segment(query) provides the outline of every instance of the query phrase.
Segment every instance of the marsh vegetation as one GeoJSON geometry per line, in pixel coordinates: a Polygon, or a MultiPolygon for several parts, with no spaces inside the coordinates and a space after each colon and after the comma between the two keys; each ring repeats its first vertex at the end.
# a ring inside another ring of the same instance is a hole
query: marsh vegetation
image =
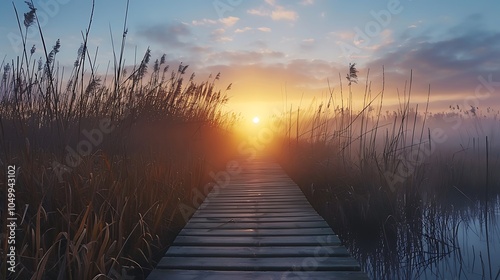
{"type": "Polygon", "coordinates": [[[323,215],[374,279],[499,279],[500,271],[500,230],[498,226],[500,181],[500,147],[499,137],[500,127],[499,112],[492,109],[471,108],[466,110],[451,106],[448,112],[428,112],[429,92],[428,104],[418,104],[412,101],[412,73],[399,94],[400,104],[398,110],[384,110],[383,97],[386,92],[383,78],[380,92],[372,93],[368,74],[363,85],[356,85],[358,70],[351,64],[347,74],[348,92],[341,93],[343,89],[331,90],[326,101],[314,104],[306,109],[293,107],[275,118],[282,124],[280,150],[278,154],[285,169],[302,188],[319,213],[323,215]],[[361,87],[363,104],[362,111],[351,111],[354,86],[359,99],[361,87]]]}
{"type": "MultiPolygon", "coordinates": [[[[96,279],[119,278],[131,275],[143,278],[161,257],[186,221],[179,212],[179,203],[191,204],[193,193],[209,180],[208,172],[224,164],[231,150],[222,148],[229,146],[228,130],[234,121],[234,116],[222,113],[219,108],[227,102],[226,91],[216,89],[220,74],[216,73],[204,81],[195,81],[194,73],[189,76],[188,65],[168,66],[164,55],[153,62],[149,48],[137,65],[126,65],[123,56],[127,32],[124,27],[122,41],[113,58],[113,73],[98,73],[96,64],[97,50],[93,54],[87,46],[91,23],[77,52],[77,58],[70,71],[60,66],[57,55],[65,44],[59,40],[49,45],[36,18],[36,8],[28,3],[28,12],[18,17],[19,31],[23,38],[24,50],[18,58],[1,61],[2,76],[0,82],[0,166],[5,171],[8,164],[17,166],[16,200],[18,265],[15,273],[8,275],[13,279],[96,279]],[[26,36],[28,29],[39,29],[41,41],[37,48],[26,45],[26,36]]],[[[7,195],[2,190],[0,199],[3,225],[7,223],[4,204],[7,195]]],[[[1,256],[5,258],[8,244],[2,237],[1,256]]],[[[6,278],[6,263],[3,258],[0,278],[6,278]]],[[[7,181],[5,172],[1,172],[0,179],[3,190],[7,181]]]]}

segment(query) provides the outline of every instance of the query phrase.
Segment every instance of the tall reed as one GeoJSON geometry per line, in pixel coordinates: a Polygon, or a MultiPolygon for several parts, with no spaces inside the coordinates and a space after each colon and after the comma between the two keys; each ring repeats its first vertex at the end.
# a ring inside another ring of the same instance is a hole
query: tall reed
{"type": "MultiPolygon", "coordinates": [[[[65,42],[58,40],[50,48],[36,16],[36,7],[28,1],[28,9],[23,21],[14,7],[24,48],[21,56],[1,64],[3,71],[0,83],[0,166],[15,164],[20,167],[16,192],[19,222],[17,240],[18,265],[16,273],[8,276],[14,279],[79,279],[122,278],[127,275],[145,277],[161,257],[185,222],[178,209],[179,203],[191,204],[193,194],[209,180],[208,172],[221,167],[232,151],[227,131],[234,122],[234,117],[221,112],[221,108],[228,100],[227,91],[218,90],[216,84],[220,77],[219,73],[205,81],[196,81],[194,73],[187,77],[188,64],[172,69],[168,66],[164,55],[152,62],[150,49],[146,50],[143,58],[138,65],[125,65],[124,48],[127,35],[127,11],[125,15],[121,46],[115,57],[112,79],[97,70],[96,58],[99,53],[91,54],[88,44],[93,19],[94,5],[75,61],[69,74],[59,66],[58,55],[65,42]],[[37,26],[41,41],[43,58],[36,60],[37,48],[27,46],[27,31],[37,26]],[[85,136],[90,132],[100,129],[105,122],[110,131],[100,131],[101,136],[85,136]],[[93,144],[86,150],[78,150],[84,141],[93,144]]],[[[2,237],[0,255],[5,259],[7,244],[2,237]]],[[[2,261],[0,278],[5,278],[6,261],[2,261]]],[[[6,182],[5,174],[1,173],[0,182],[6,182]]],[[[7,222],[2,208],[2,223],[7,222]]]]}
{"type": "MultiPolygon", "coordinates": [[[[295,123],[283,121],[281,137],[290,139],[291,126],[295,126],[297,140],[287,149],[277,149],[277,155],[286,171],[301,187],[311,202],[321,214],[328,218],[335,230],[361,260],[374,277],[386,277],[389,273],[396,278],[415,279],[438,262],[451,256],[459,260],[463,259],[456,238],[461,221],[453,207],[457,201],[467,200],[466,209],[477,208],[477,201],[484,203],[484,212],[474,211],[473,217],[483,219],[488,226],[488,217],[496,207],[495,199],[500,192],[500,175],[485,172],[500,167],[498,141],[493,149],[478,144],[488,135],[498,138],[497,112],[488,107],[486,111],[476,108],[470,110],[450,108],[449,112],[430,112],[431,90],[429,85],[424,111],[413,100],[413,71],[405,83],[402,91],[396,91],[400,102],[398,108],[391,112],[383,105],[387,90],[384,69],[382,69],[381,91],[373,93],[368,69],[363,88],[357,92],[350,85],[347,100],[344,96],[341,78],[338,83],[340,96],[333,90],[328,80],[329,96],[324,102],[315,103],[292,118],[292,110],[283,114],[282,119],[296,119],[295,123]],[[495,151],[495,163],[483,156],[492,154],[491,150],[495,151]],[[351,109],[356,102],[360,108],[357,112],[351,109]],[[381,258],[390,260],[393,255],[392,262],[380,262],[381,258]],[[490,194],[483,198],[483,188],[490,194]]],[[[346,78],[349,84],[353,69],[351,64],[346,78]]],[[[485,277],[489,275],[487,258],[485,277]]]]}

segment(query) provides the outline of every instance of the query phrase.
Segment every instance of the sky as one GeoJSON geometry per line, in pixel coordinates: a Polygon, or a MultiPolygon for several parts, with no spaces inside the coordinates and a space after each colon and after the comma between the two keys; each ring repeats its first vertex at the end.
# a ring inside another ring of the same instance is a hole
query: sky
{"type": "MultiPolygon", "coordinates": [[[[391,0],[356,0],[348,1],[326,0],[195,0],[173,1],[151,0],[130,0],[126,44],[126,63],[131,64],[140,61],[149,46],[154,60],[164,54],[174,70],[180,62],[189,66],[187,73],[195,72],[199,80],[221,72],[221,78],[217,84],[221,90],[232,84],[226,109],[241,113],[245,116],[264,115],[295,106],[308,107],[314,99],[316,104],[330,97],[329,84],[337,103],[340,97],[339,74],[345,92],[347,84],[345,77],[350,63],[356,63],[359,77],[358,84],[353,84],[354,108],[360,107],[368,73],[373,95],[382,90],[382,68],[385,73],[385,93],[384,104],[389,107],[398,105],[397,94],[402,92],[412,72],[412,100],[424,107],[429,85],[431,89],[430,106],[433,110],[446,110],[450,105],[465,108],[473,106],[483,109],[500,107],[500,2],[488,0],[471,1],[391,0]]],[[[57,55],[61,64],[71,68],[89,21],[92,1],[60,0],[34,0],[46,41],[52,46],[57,39],[61,39],[61,52],[57,55]]],[[[99,71],[105,72],[112,57],[112,38],[117,49],[120,44],[127,1],[97,1],[90,36],[89,49],[92,54],[98,50],[99,71]]],[[[19,31],[12,3],[21,15],[29,10],[23,0],[0,2],[0,61],[4,64],[20,54],[19,31]]],[[[42,56],[39,36],[34,28],[29,34],[29,46],[35,44],[37,48],[36,56],[42,56]]]]}

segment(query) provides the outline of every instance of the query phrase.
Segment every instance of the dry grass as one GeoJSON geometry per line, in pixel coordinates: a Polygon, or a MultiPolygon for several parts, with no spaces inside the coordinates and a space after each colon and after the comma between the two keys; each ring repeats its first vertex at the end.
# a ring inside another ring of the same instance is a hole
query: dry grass
{"type": "Polygon", "coordinates": [[[356,93],[358,97],[352,100],[356,69],[350,64],[348,71],[349,98],[344,97],[341,78],[339,91],[330,90],[330,95],[325,102],[312,104],[308,109],[293,108],[280,116],[282,145],[277,154],[287,173],[298,183],[320,214],[328,218],[336,231],[374,277],[417,278],[425,269],[455,251],[458,266],[462,257],[457,253],[456,232],[463,218],[485,220],[494,213],[500,188],[500,175],[490,172],[500,168],[499,141],[491,141],[486,150],[486,135],[491,139],[498,139],[498,113],[490,108],[485,111],[475,107],[473,111],[450,107],[450,112],[433,114],[428,111],[429,98],[423,109],[412,102],[412,74],[399,95],[401,101],[398,109],[392,112],[382,109],[386,85],[383,78],[381,92],[372,93],[368,70],[364,85],[357,85],[363,93],[356,93]],[[361,102],[363,109],[355,112],[352,108],[354,101],[361,102]]]}
{"type": "MultiPolygon", "coordinates": [[[[220,73],[202,82],[196,82],[194,74],[187,78],[187,64],[170,71],[163,56],[150,63],[151,51],[147,50],[140,64],[126,67],[123,58],[126,29],[124,29],[122,47],[116,54],[113,78],[97,73],[94,57],[87,46],[92,17],[70,74],[66,74],[58,67],[57,54],[63,46],[59,40],[49,49],[37,20],[35,7],[29,4],[24,20],[19,19],[19,30],[24,39],[24,52],[20,57],[0,64],[3,71],[0,83],[0,166],[5,170],[8,163],[20,167],[16,188],[18,222],[17,249],[19,265],[11,279],[114,279],[123,277],[123,272],[143,278],[159,259],[185,222],[178,210],[179,203],[191,204],[192,193],[209,180],[208,172],[220,168],[232,151],[227,132],[235,118],[221,113],[221,106],[227,102],[226,93],[215,88],[220,73]],[[26,45],[26,33],[29,28],[39,28],[43,59],[33,59],[37,53],[26,45]],[[100,129],[101,137],[94,135],[93,142],[84,134],[100,129]],[[84,141],[91,142],[90,149],[79,149],[84,141]],[[103,123],[106,128],[113,127],[108,131],[102,131],[103,123]],[[79,154],[72,157],[71,149],[79,154]]],[[[3,238],[0,253],[4,259],[7,245],[3,238]]],[[[6,181],[3,172],[0,178],[3,190],[6,181]]],[[[2,206],[2,218],[4,224],[6,217],[2,206]]],[[[2,279],[6,263],[2,261],[2,279]]]]}

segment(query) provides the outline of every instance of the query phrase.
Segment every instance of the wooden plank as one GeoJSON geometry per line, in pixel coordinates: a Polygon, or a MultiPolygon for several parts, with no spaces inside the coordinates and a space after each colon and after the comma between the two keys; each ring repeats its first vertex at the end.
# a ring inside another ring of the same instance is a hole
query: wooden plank
{"type": "Polygon", "coordinates": [[[303,212],[282,212],[272,213],[268,212],[260,213],[233,213],[228,211],[221,213],[208,213],[201,211],[203,212],[197,212],[191,217],[194,218],[252,218],[265,218],[298,217],[306,217],[322,219],[317,213],[313,211],[303,212]]]}
{"type": "Polygon", "coordinates": [[[248,200],[240,199],[230,199],[226,200],[207,200],[198,208],[203,209],[210,205],[221,206],[230,206],[253,207],[257,206],[261,207],[270,206],[286,206],[292,208],[295,206],[301,206],[312,207],[307,200],[303,199],[289,200],[276,201],[255,199],[246,199],[248,200]]]}
{"type": "Polygon", "coordinates": [[[329,228],[313,228],[291,229],[225,229],[194,229],[184,228],[179,234],[179,236],[184,235],[196,235],[219,236],[279,236],[284,235],[293,236],[295,235],[300,236],[307,235],[311,236],[316,235],[334,235],[334,232],[329,228]]]}
{"type": "Polygon", "coordinates": [[[195,213],[199,215],[202,214],[229,214],[227,215],[236,214],[260,214],[273,213],[277,214],[282,213],[303,213],[309,215],[318,215],[316,211],[310,207],[309,208],[303,207],[294,208],[290,209],[284,208],[264,208],[264,209],[257,207],[252,207],[244,208],[246,207],[234,208],[208,207],[203,209],[195,211],[195,213]]]}
{"type": "Polygon", "coordinates": [[[319,216],[293,217],[277,217],[273,218],[273,217],[268,218],[264,217],[244,218],[227,218],[217,217],[209,218],[197,217],[193,217],[189,220],[191,221],[199,223],[245,223],[263,223],[286,222],[291,222],[314,221],[323,221],[323,219],[319,216]]]}
{"type": "Polygon", "coordinates": [[[190,221],[186,224],[185,228],[190,228],[213,229],[223,228],[230,229],[246,229],[250,228],[261,229],[286,229],[291,228],[293,229],[306,228],[329,227],[327,223],[323,220],[324,221],[288,222],[260,223],[252,222],[245,223],[243,222],[234,223],[236,222],[212,223],[206,223],[190,221]]]}
{"type": "Polygon", "coordinates": [[[277,207],[275,208],[282,207],[280,208],[286,207],[290,208],[290,209],[298,207],[307,208],[311,209],[313,207],[306,203],[248,203],[244,204],[236,203],[231,203],[227,202],[225,203],[208,203],[200,206],[199,209],[203,210],[204,209],[210,207],[234,207],[242,209],[261,208],[272,208],[277,207]]]}
{"type": "Polygon", "coordinates": [[[232,182],[231,181],[230,185],[225,186],[219,189],[219,190],[223,191],[234,192],[254,192],[258,191],[265,192],[301,192],[301,189],[297,186],[291,183],[278,185],[268,185],[266,186],[265,184],[253,185],[249,184],[245,185],[237,185],[232,182]]]}
{"type": "Polygon", "coordinates": [[[300,189],[294,190],[291,188],[287,188],[286,190],[282,191],[283,190],[270,189],[264,190],[266,189],[250,189],[248,188],[244,190],[233,190],[235,189],[227,190],[222,190],[218,192],[214,192],[209,194],[210,195],[222,195],[220,194],[229,195],[303,195],[302,191],[298,190],[300,189]]]}
{"type": "Polygon", "coordinates": [[[163,269],[155,269],[148,277],[149,280],[164,280],[168,279],[183,280],[267,280],[369,280],[368,276],[363,272],[349,271],[298,271],[294,270],[288,271],[228,271],[206,270],[185,270],[171,269],[167,270],[163,269]]]}
{"type": "Polygon", "coordinates": [[[214,197],[225,197],[229,198],[238,197],[243,197],[243,196],[247,197],[251,196],[262,197],[285,197],[283,196],[290,197],[301,197],[305,196],[301,193],[289,193],[285,195],[282,194],[284,193],[264,193],[259,191],[257,192],[247,192],[243,193],[243,192],[239,193],[231,192],[227,192],[210,194],[208,197],[210,198],[214,197]]]}
{"type": "Polygon", "coordinates": [[[229,270],[236,271],[252,269],[254,271],[280,271],[293,270],[299,268],[304,271],[312,270],[313,271],[328,271],[332,270],[339,271],[359,271],[360,267],[356,260],[351,258],[339,257],[330,257],[321,259],[321,261],[316,261],[312,257],[309,264],[307,258],[300,257],[268,258],[235,258],[213,257],[163,257],[160,261],[157,267],[162,268],[178,269],[207,270],[229,270]]]}
{"type": "Polygon", "coordinates": [[[200,206],[199,210],[223,210],[225,211],[229,209],[236,210],[261,210],[263,211],[276,209],[277,210],[281,209],[294,210],[299,209],[310,210],[312,207],[306,204],[300,205],[280,204],[260,205],[247,205],[241,206],[243,205],[221,204],[208,204],[200,206]]]}
{"type": "Polygon", "coordinates": [[[292,246],[256,247],[220,246],[171,246],[165,256],[172,257],[178,256],[203,257],[305,257],[315,257],[319,256],[324,257],[332,256],[339,257],[347,257],[350,255],[344,246],[326,245],[321,247],[315,246],[302,246],[298,247],[292,246]]]}
{"type": "Polygon", "coordinates": [[[264,199],[268,200],[283,199],[304,199],[304,195],[302,194],[291,195],[275,194],[266,194],[259,193],[255,194],[224,194],[210,195],[206,198],[210,201],[216,200],[243,199],[264,199]]]}
{"type": "Polygon", "coordinates": [[[208,199],[207,202],[208,203],[226,202],[233,203],[258,203],[256,202],[262,203],[289,202],[293,203],[296,202],[309,202],[304,198],[306,197],[298,198],[246,198],[242,197],[244,198],[226,199],[222,198],[208,199]]]}
{"type": "Polygon", "coordinates": [[[178,246],[182,245],[193,246],[309,246],[340,245],[341,243],[336,235],[324,235],[320,236],[177,236],[173,244],[178,246]]]}
{"type": "Polygon", "coordinates": [[[308,201],[300,202],[274,202],[276,203],[270,202],[261,202],[255,201],[257,202],[249,203],[225,202],[205,202],[199,207],[202,209],[210,205],[211,206],[231,206],[250,207],[254,207],[258,206],[263,208],[269,206],[284,206],[292,208],[296,206],[298,207],[300,206],[304,206],[311,207],[308,201]]]}

